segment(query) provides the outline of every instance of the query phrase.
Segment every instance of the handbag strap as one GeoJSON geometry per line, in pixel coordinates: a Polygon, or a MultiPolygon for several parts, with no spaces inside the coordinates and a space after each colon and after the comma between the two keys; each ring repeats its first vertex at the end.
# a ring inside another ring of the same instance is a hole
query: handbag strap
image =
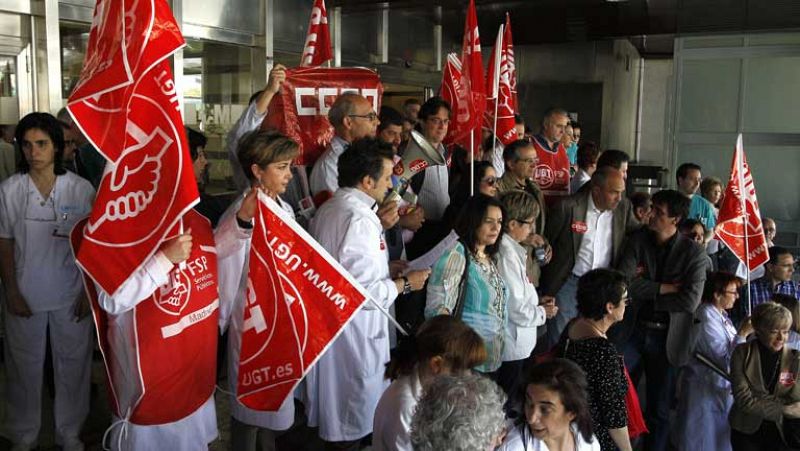
{"type": "Polygon", "coordinates": [[[465,260],[463,272],[459,284],[459,288],[457,300],[453,310],[452,316],[458,319],[461,319],[464,310],[465,298],[468,286],[467,282],[469,265],[469,251],[464,243],[460,242],[464,248],[464,254],[465,260]]]}

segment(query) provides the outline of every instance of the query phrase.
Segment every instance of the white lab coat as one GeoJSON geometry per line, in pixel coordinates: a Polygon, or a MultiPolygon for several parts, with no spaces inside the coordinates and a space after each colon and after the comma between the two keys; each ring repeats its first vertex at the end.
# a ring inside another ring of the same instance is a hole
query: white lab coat
{"type": "MultiPolygon", "coordinates": [[[[378,402],[388,383],[383,377],[385,364],[389,361],[389,325],[385,316],[367,301],[346,326],[306,377],[306,405],[310,426],[319,425],[319,436],[327,441],[347,441],[360,439],[372,432],[374,412],[378,402]]],[[[319,209],[310,226],[312,236],[360,283],[373,299],[385,308],[389,308],[398,295],[396,286],[390,277],[387,251],[380,222],[373,207],[375,200],[356,188],[341,188],[319,209]]]]}
{"type": "MultiPolygon", "coordinates": [[[[235,395],[237,390],[239,358],[241,346],[245,300],[249,267],[249,259],[252,235],[252,229],[244,231],[237,226],[236,214],[242,203],[242,197],[231,205],[221,218],[217,231],[219,232],[227,228],[239,230],[247,234],[241,246],[225,259],[218,259],[221,306],[219,321],[221,331],[228,330],[227,355],[227,369],[231,403],[231,415],[242,423],[276,431],[288,430],[293,424],[295,411],[293,397],[289,396],[277,412],[267,412],[250,409],[239,402],[235,395]]],[[[278,198],[278,204],[294,218],[294,214],[290,205],[278,198]]]]}
{"type": "Polygon", "coordinates": [[[497,265],[501,277],[504,281],[508,291],[507,310],[508,314],[505,329],[505,335],[502,360],[507,361],[514,361],[528,358],[536,345],[537,337],[537,327],[543,325],[547,319],[544,308],[538,305],[539,299],[535,288],[527,277],[526,266],[527,253],[524,247],[515,241],[508,235],[503,235],[499,248],[497,265]]]}
{"type": "Polygon", "coordinates": [[[383,394],[376,408],[374,421],[372,445],[373,451],[414,451],[410,438],[411,424],[415,407],[422,395],[423,391],[416,368],[412,374],[402,376],[395,380],[383,394]]]}
{"type": "Polygon", "coordinates": [[[320,192],[327,191],[331,193],[335,193],[339,187],[338,182],[338,158],[350,144],[347,141],[337,135],[332,140],[328,145],[323,153],[317,160],[312,169],[309,180],[310,188],[313,197],[320,192]]]}
{"type": "MultiPolygon", "coordinates": [[[[120,405],[120,411],[125,413],[138,397],[141,390],[138,378],[120,377],[138,370],[135,339],[135,306],[150,297],[154,291],[167,282],[174,265],[160,251],[155,254],[120,287],[115,296],[109,296],[99,285],[95,284],[100,306],[108,315],[109,340],[109,344],[118,364],[110,369],[114,374],[116,397],[120,405]]],[[[190,415],[172,423],[153,425],[139,425],[128,422],[114,426],[111,430],[111,445],[113,450],[138,450],[163,449],[191,451],[204,448],[219,435],[213,394],[203,405],[190,415]]],[[[215,235],[215,246],[218,260],[235,250],[242,238],[239,230],[228,227],[219,227],[215,235]]]]}
{"type": "Polygon", "coordinates": [[[0,238],[14,239],[14,259],[17,283],[34,316],[27,318],[10,315],[5,309],[5,363],[7,371],[7,419],[5,423],[6,434],[14,443],[31,444],[37,440],[41,421],[41,394],[46,342],[49,330],[56,382],[55,407],[56,440],[58,444],[74,445],[89,409],[90,366],[91,362],[91,319],[87,317],[79,322],[74,321],[73,304],[83,288],[79,270],[72,255],[68,235],[73,225],[91,210],[94,190],[89,182],[69,172],[57,177],[53,190],[44,205],[39,204],[41,197],[27,174],[15,174],[0,184],[0,238]]]}
{"type": "MultiPolygon", "coordinates": [[[[534,438],[527,425],[517,426],[512,427],[508,432],[503,442],[495,451],[550,451],[544,441],[534,438]]],[[[600,451],[601,448],[596,436],[592,435],[590,442],[585,441],[581,434],[578,433],[577,428],[573,422],[570,428],[576,442],[575,451],[600,451]]]]}
{"type": "MultiPolygon", "coordinates": [[[[678,406],[677,423],[674,429],[674,441],[679,450],[716,451],[731,450],[730,429],[728,418],[733,399],[730,383],[695,359],[681,369],[681,393],[678,406]]],[[[696,322],[694,331],[697,335],[695,349],[709,358],[724,370],[728,371],[733,350],[739,344],[745,341],[738,336],[730,320],[710,303],[702,303],[695,314],[696,322]]]]}
{"type": "Polygon", "coordinates": [[[258,113],[255,100],[247,106],[247,108],[228,133],[226,137],[226,149],[233,173],[233,178],[239,192],[243,192],[249,188],[251,184],[239,162],[237,153],[239,140],[247,133],[256,129],[260,126],[268,112],[258,113]]]}

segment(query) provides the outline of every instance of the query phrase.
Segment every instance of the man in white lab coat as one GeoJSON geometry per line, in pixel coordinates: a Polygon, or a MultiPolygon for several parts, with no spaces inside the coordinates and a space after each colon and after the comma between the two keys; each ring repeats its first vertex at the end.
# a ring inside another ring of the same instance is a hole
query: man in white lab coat
{"type": "Polygon", "coordinates": [[[355,140],[366,137],[375,137],[379,122],[377,113],[373,109],[372,103],[362,96],[351,92],[340,94],[328,112],[328,117],[335,130],[335,134],[325,151],[315,163],[309,178],[311,193],[315,197],[315,201],[325,200],[337,190],[338,158],[349,145],[355,140]],[[321,193],[327,192],[327,195],[321,193]]]}
{"type": "Polygon", "coordinates": [[[388,309],[399,294],[422,289],[430,270],[410,271],[405,277],[391,278],[389,269],[387,248],[382,227],[376,211],[391,186],[393,155],[391,146],[373,138],[366,138],[353,142],[338,159],[338,189],[332,198],[319,209],[310,226],[311,233],[326,250],[362,285],[372,298],[354,316],[306,378],[307,399],[306,403],[310,426],[319,426],[319,435],[326,443],[326,449],[358,449],[360,440],[372,432],[374,410],[383,392],[388,385],[383,376],[385,363],[389,361],[389,323],[383,313],[375,308],[373,302],[388,309]]]}

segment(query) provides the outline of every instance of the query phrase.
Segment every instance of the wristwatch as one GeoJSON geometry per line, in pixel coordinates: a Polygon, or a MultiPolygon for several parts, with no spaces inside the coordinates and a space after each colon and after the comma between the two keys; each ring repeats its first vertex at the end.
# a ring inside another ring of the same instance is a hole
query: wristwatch
{"type": "Polygon", "coordinates": [[[403,292],[401,293],[405,295],[412,292],[412,288],[410,283],[407,277],[402,277],[403,283],[404,283],[403,288],[403,292]]]}

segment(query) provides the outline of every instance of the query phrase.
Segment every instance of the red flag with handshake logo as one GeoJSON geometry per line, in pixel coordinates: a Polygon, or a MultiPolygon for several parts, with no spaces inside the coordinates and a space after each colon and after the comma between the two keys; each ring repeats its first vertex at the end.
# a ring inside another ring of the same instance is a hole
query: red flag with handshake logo
{"type": "Polygon", "coordinates": [[[241,403],[255,410],[274,411],[278,409],[317,360],[367,299],[366,292],[328,253],[272,200],[260,192],[250,254],[248,282],[241,346],[236,396],[241,403]]]}
{"type": "Polygon", "coordinates": [[[90,217],[83,230],[84,241],[77,255],[78,264],[108,293],[112,294],[155,252],[167,233],[176,233],[178,220],[199,198],[193,174],[173,76],[166,58],[186,44],[165,0],[140,1],[132,0],[99,0],[96,5],[86,57],[80,79],[69,99],[67,106],[76,123],[91,143],[108,161],[90,217]]]}
{"type": "Polygon", "coordinates": [[[716,237],[725,243],[743,264],[747,266],[751,271],[763,264],[769,259],[765,236],[755,189],[753,178],[743,150],[741,133],[737,139],[732,165],[731,174],[718,216],[718,224],[715,230],[716,237]]]}

